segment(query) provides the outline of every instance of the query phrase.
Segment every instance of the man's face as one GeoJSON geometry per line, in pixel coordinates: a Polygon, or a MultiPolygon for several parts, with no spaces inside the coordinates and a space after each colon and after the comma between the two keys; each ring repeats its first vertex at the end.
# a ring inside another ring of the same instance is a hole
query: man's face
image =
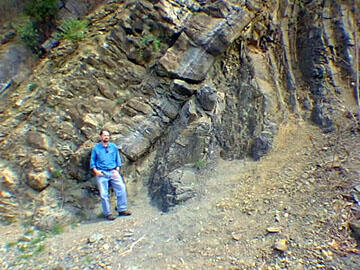
{"type": "Polygon", "coordinates": [[[109,132],[105,131],[103,131],[101,135],[101,141],[105,143],[109,142],[110,135],[109,132]]]}

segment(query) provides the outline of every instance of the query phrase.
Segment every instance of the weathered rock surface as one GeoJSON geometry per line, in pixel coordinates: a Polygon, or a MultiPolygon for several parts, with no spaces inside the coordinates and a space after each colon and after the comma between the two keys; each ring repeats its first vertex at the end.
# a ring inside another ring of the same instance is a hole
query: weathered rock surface
{"type": "MultiPolygon", "coordinates": [[[[117,143],[125,163],[123,171],[127,181],[130,198],[139,190],[139,185],[145,185],[154,203],[163,211],[196,195],[195,191],[197,170],[219,155],[225,159],[239,159],[249,156],[259,159],[270,151],[279,124],[292,114],[305,120],[311,120],[328,132],[334,130],[333,116],[343,109],[334,101],[342,98],[338,82],[354,77],[355,71],[351,59],[354,50],[352,42],[354,32],[348,30],[357,28],[355,20],[345,21],[344,16],[356,16],[350,6],[330,1],[321,9],[322,1],[312,1],[298,5],[285,0],[260,1],[154,1],[108,1],[86,17],[90,22],[87,40],[79,44],[63,41],[38,65],[30,77],[7,93],[0,102],[0,139],[2,194],[11,194],[15,201],[26,194],[29,200],[22,204],[24,208],[34,211],[34,223],[46,215],[44,227],[51,226],[63,218],[67,220],[76,213],[89,211],[87,200],[95,201],[90,195],[96,191],[88,166],[91,147],[97,142],[99,129],[106,127],[112,131],[112,140],[117,143]],[[56,206],[45,202],[39,209],[29,202],[50,189],[55,189],[61,194],[54,199],[63,206],[61,216],[55,215],[56,206]],[[64,198],[64,189],[69,188],[87,190],[64,198]],[[61,171],[61,185],[54,180],[55,171],[61,171]],[[340,58],[350,60],[344,67],[340,58]],[[321,19],[330,14],[333,20],[321,19]]],[[[73,8],[78,7],[68,2],[73,8]]]]}

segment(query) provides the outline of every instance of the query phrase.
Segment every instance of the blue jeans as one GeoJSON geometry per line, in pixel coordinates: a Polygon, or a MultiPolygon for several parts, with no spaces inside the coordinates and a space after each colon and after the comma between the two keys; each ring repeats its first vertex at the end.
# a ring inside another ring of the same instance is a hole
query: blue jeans
{"type": "Polygon", "coordinates": [[[119,212],[123,211],[127,209],[127,200],[126,187],[124,182],[122,178],[118,172],[114,170],[108,170],[104,171],[100,171],[105,175],[96,177],[98,186],[100,192],[101,204],[104,215],[107,216],[111,213],[110,198],[109,193],[109,183],[113,187],[117,200],[117,211],[119,212]],[[118,176],[114,175],[114,171],[118,176]]]}

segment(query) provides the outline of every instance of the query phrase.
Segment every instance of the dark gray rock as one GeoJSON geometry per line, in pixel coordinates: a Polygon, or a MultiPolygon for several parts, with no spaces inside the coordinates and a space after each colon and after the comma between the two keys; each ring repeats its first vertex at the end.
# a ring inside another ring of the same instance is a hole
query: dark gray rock
{"type": "Polygon", "coordinates": [[[260,160],[260,158],[264,156],[271,150],[273,142],[273,135],[272,133],[267,131],[263,131],[255,140],[251,148],[251,155],[254,159],[255,160],[260,160]]]}
{"type": "Polygon", "coordinates": [[[328,115],[327,109],[325,106],[325,105],[319,103],[315,105],[312,111],[311,117],[312,121],[324,129],[325,132],[330,132],[335,130],[334,123],[330,118],[328,115]]]}
{"type": "Polygon", "coordinates": [[[0,44],[4,44],[8,42],[13,38],[16,36],[16,32],[14,31],[10,31],[6,33],[1,37],[0,42],[0,44]]]}
{"type": "Polygon", "coordinates": [[[59,45],[59,42],[61,42],[57,39],[49,39],[45,41],[41,46],[46,52],[48,52],[52,49],[59,45]]]}
{"type": "Polygon", "coordinates": [[[355,220],[351,222],[350,221],[349,225],[353,233],[354,238],[359,242],[360,242],[360,222],[355,220]]]}
{"type": "Polygon", "coordinates": [[[176,80],[173,80],[171,85],[170,87],[171,91],[176,93],[182,96],[190,97],[196,90],[194,86],[184,81],[175,79],[176,80]]]}
{"type": "Polygon", "coordinates": [[[209,111],[213,110],[216,104],[217,98],[216,91],[215,89],[208,86],[203,86],[197,93],[197,99],[205,111],[209,111]]]}

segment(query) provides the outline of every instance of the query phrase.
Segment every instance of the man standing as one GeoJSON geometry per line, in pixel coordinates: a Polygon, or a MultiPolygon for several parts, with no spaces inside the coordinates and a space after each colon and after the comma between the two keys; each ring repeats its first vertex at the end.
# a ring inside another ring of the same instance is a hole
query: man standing
{"type": "Polygon", "coordinates": [[[132,214],[127,209],[127,197],[125,184],[120,174],[120,170],[122,163],[117,146],[113,143],[109,142],[110,136],[110,131],[103,129],[100,132],[101,142],[94,146],[91,153],[90,168],[96,176],[98,186],[100,193],[102,209],[106,219],[113,220],[117,218],[111,214],[110,198],[109,193],[109,184],[113,187],[117,200],[117,205],[116,209],[120,216],[128,216],[132,214]]]}

